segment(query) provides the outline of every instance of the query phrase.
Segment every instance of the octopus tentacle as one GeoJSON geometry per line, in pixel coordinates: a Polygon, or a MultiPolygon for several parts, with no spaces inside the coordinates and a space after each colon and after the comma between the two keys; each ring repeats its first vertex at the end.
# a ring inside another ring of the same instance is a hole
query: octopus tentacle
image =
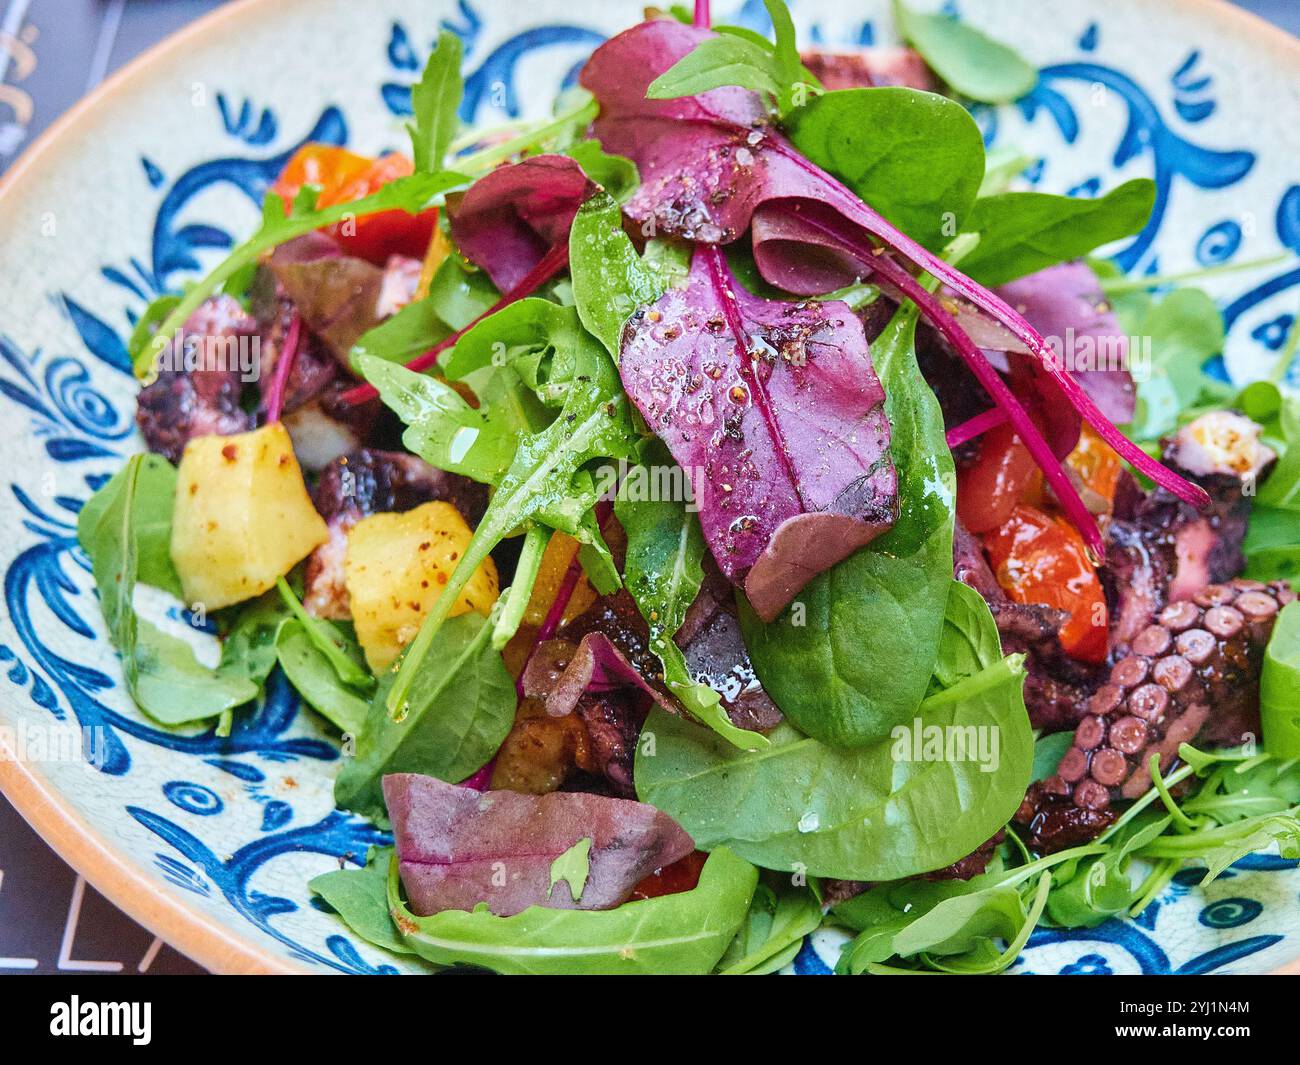
{"type": "Polygon", "coordinates": [[[1113,665],[1107,682],[1094,692],[1054,775],[1032,786],[1014,820],[1028,830],[1030,845],[1045,853],[1081,843],[1095,836],[1114,820],[1113,802],[1135,799],[1150,787],[1150,755],[1159,754],[1161,771],[1166,773],[1176,759],[1179,744],[1198,741],[1231,746],[1258,732],[1258,689],[1263,653],[1279,611],[1296,596],[1287,584],[1239,580],[1204,587],[1191,599],[1169,603],[1133,638],[1126,654],[1113,665]]]}

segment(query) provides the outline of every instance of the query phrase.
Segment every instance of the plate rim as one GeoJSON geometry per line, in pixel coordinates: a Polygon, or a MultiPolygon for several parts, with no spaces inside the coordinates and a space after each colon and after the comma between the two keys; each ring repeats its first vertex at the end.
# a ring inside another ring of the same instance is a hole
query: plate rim
{"type": "MultiPolygon", "coordinates": [[[[184,899],[161,890],[140,865],[113,847],[105,835],[89,824],[35,768],[19,760],[0,737],[0,792],[61,859],[113,904],[153,934],[209,971],[219,974],[316,974],[320,971],[282,955],[236,927],[221,922],[184,899]]],[[[0,218],[8,198],[18,196],[29,183],[39,179],[42,165],[76,143],[75,134],[117,95],[194,41],[213,33],[228,33],[232,26],[273,6],[279,15],[291,4],[301,7],[306,0],[230,0],[145,50],[68,109],[27,146],[0,180],[0,218]]],[[[1224,22],[1228,31],[1271,46],[1283,56],[1300,64],[1300,40],[1259,16],[1224,0],[1179,0],[1198,17],[1224,22]]],[[[1299,956],[1271,970],[1269,975],[1300,975],[1299,956]]],[[[1151,7],[1168,6],[1172,0],[1142,0],[1151,7]]]]}

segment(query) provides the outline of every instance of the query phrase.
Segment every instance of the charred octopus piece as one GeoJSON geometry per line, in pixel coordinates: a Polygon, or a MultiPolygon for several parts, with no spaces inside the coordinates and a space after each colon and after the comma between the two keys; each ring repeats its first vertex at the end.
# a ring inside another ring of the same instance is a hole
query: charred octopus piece
{"type": "Polygon", "coordinates": [[[1252,502],[1246,488],[1272,460],[1272,454],[1258,442],[1259,428],[1247,419],[1225,412],[1212,412],[1184,426],[1174,438],[1164,441],[1163,462],[1194,480],[1210,494],[1211,507],[1200,513],[1161,488],[1134,499],[1124,507],[1116,506],[1116,519],[1110,527],[1106,566],[1102,574],[1107,585],[1112,622],[1111,649],[1120,656],[1167,604],[1188,600],[1209,584],[1227,582],[1244,568],[1242,549],[1252,502]]]}
{"type": "Polygon", "coordinates": [[[472,528],[480,521],[487,504],[487,488],[460,475],[438,470],[412,454],[363,448],[333,461],[323,472],[313,494],[313,501],[329,528],[330,538],[313,552],[308,561],[304,605],[310,613],[322,618],[343,619],[350,617],[350,605],[345,583],[344,564],[349,530],[364,517],[378,512],[405,511],[435,499],[452,503],[472,528]]]}
{"type": "Polygon", "coordinates": [[[240,407],[243,378],[238,354],[240,342],[257,334],[258,325],[233,298],[223,295],[204,302],[185,323],[178,343],[174,340],[164,355],[157,378],[138,393],[137,422],[149,450],[163,455],[174,463],[179,462],[188,440],[205,435],[230,435],[250,430],[253,418],[240,407]]]}
{"type": "Polygon", "coordinates": [[[1170,603],[1132,641],[1127,654],[1114,664],[1107,682],[1092,695],[1069,748],[1052,777],[1032,786],[1015,819],[1029,829],[1031,846],[1050,852],[1088,840],[1113,821],[1112,802],[1137,798],[1151,786],[1149,764],[1152,754],[1159,754],[1162,773],[1173,764],[1180,744],[1201,741],[1216,746],[1233,746],[1258,733],[1258,684],[1263,652],[1280,609],[1296,597],[1285,583],[1264,584],[1242,579],[1205,587],[1193,599],[1170,603]]]}

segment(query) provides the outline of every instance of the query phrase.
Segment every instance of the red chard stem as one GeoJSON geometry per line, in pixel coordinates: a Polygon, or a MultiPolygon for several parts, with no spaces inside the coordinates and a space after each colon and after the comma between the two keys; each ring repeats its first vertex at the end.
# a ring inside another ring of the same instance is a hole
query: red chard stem
{"type": "MultiPolygon", "coordinates": [[[[440,354],[454,346],[468,331],[488,317],[509,305],[530,295],[568,266],[568,243],[562,242],[553,246],[523,279],[490,307],[466,326],[455,332],[426,351],[405,364],[407,369],[420,372],[435,364],[440,354]]],[[[351,406],[366,402],[379,396],[377,391],[371,384],[363,384],[341,394],[341,401],[351,406]]]]}

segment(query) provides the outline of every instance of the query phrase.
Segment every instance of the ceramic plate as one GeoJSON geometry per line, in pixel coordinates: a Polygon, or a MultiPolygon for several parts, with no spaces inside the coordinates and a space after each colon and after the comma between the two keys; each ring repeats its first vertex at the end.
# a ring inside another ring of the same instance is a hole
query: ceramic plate
{"type": "MultiPolygon", "coordinates": [[[[52,845],[113,902],[203,964],[220,971],[391,972],[403,965],[358,941],[309,897],[308,879],[366,851],[381,835],[330,801],[339,750],[280,682],[225,740],[210,732],[164,732],[143,718],[125,695],[73,525],[82,502],[139,447],[125,338],[146,302],[212,263],[227,244],[253,229],[262,193],[293,150],[306,139],[346,144],[368,154],[402,146],[409,89],[441,25],[463,37],[466,60],[464,119],[486,124],[542,110],[598,42],[640,18],[640,0],[532,0],[527,5],[468,0],[247,0],[219,11],[130,66],[65,118],[17,164],[0,189],[0,409],[6,445],[0,477],[0,559],[5,596],[0,639],[0,787],[52,845]]],[[[1227,6],[1206,0],[962,0],[945,6],[1013,44],[1044,68],[1037,88],[1018,104],[978,115],[990,139],[1043,156],[1029,177],[1041,189],[1087,196],[1134,176],[1154,177],[1159,192],[1151,224],[1116,253],[1125,268],[1166,273],[1299,251],[1300,43],[1227,6]]],[[[1204,893],[1181,875],[1138,922],[1112,922],[1092,931],[1036,933],[1013,972],[1265,972],[1300,960],[1300,874],[1293,863],[1258,855],[1239,864],[1204,893]]],[[[1300,302],[1300,270],[1291,265],[1224,274],[1207,286],[1222,306],[1230,339],[1211,371],[1241,382],[1271,370],[1300,302]]],[[[885,0],[797,0],[792,6],[803,40],[841,46],[893,40],[885,0]]],[[[838,950],[833,935],[822,932],[806,945],[795,968],[823,972],[838,950]]],[[[716,17],[765,29],[762,3],[722,1],[716,17]]]]}

